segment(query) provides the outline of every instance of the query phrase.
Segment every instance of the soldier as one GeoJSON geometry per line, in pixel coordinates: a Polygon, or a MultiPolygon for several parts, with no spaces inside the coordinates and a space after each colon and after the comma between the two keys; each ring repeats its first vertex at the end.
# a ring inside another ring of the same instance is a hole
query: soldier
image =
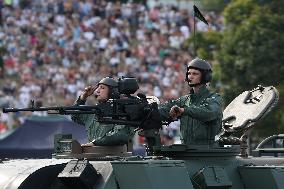
{"type": "MultiPolygon", "coordinates": [[[[96,115],[90,114],[75,114],[71,116],[73,121],[80,124],[85,125],[88,133],[88,138],[90,142],[81,146],[106,146],[123,145],[128,143],[128,141],[132,139],[134,133],[132,129],[123,125],[109,124],[105,124],[99,123],[96,115]]],[[[99,82],[97,86],[90,86],[86,87],[76,101],[76,105],[83,105],[86,101],[89,96],[95,93],[95,96],[99,104],[100,103],[105,103],[108,99],[113,98],[119,98],[118,88],[118,84],[116,80],[112,79],[113,78],[106,77],[99,82]]]]}
{"type": "Polygon", "coordinates": [[[180,118],[181,139],[182,143],[189,145],[200,145],[204,144],[214,146],[218,143],[215,142],[215,137],[219,132],[221,128],[222,114],[222,99],[220,95],[215,93],[210,92],[207,87],[207,83],[211,82],[212,76],[212,69],[210,64],[204,60],[196,58],[188,63],[185,81],[189,83],[190,89],[189,94],[186,95],[179,98],[160,105],[159,109],[161,114],[162,119],[166,121],[172,121],[180,118]]]}

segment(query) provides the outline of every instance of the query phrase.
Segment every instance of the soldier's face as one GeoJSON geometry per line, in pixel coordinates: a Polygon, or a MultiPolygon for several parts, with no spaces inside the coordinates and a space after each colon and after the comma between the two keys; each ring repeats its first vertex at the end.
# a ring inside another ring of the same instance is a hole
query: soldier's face
{"type": "Polygon", "coordinates": [[[109,93],[109,89],[110,90],[108,86],[103,84],[99,84],[99,85],[95,91],[96,99],[97,97],[98,102],[104,102],[108,100],[109,96],[108,97],[109,93]]]}
{"type": "Polygon", "coordinates": [[[188,73],[188,77],[190,81],[190,84],[197,84],[201,83],[201,80],[202,74],[199,70],[193,69],[189,69],[187,73],[188,73]]]}

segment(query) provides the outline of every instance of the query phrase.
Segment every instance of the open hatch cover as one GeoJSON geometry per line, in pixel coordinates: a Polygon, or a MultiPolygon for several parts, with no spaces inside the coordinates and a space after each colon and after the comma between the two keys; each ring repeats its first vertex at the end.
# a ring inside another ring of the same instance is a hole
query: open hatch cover
{"type": "Polygon", "coordinates": [[[258,121],[266,115],[277,103],[279,98],[279,94],[276,88],[272,86],[267,87],[260,86],[250,91],[246,91],[242,93],[233,100],[226,108],[223,113],[223,118],[222,123],[223,129],[227,130],[228,129],[235,131],[240,131],[240,130],[244,131],[250,128],[258,121]]]}

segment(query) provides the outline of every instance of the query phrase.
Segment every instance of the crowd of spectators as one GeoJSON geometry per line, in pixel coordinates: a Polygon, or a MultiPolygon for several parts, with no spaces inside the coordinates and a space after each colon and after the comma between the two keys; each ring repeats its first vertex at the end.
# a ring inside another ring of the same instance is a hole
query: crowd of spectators
{"type": "MultiPolygon", "coordinates": [[[[161,102],[177,98],[188,91],[188,87],[184,80],[186,65],[186,60],[191,60],[191,49],[185,46],[185,41],[192,35],[194,22],[191,10],[182,9],[172,5],[157,4],[151,8],[144,4],[130,2],[124,3],[99,0],[22,0],[1,1],[0,50],[1,57],[0,64],[1,89],[0,98],[0,106],[27,107],[31,99],[37,99],[42,101],[44,106],[65,105],[71,105],[83,88],[87,85],[95,85],[102,77],[111,76],[133,76],[138,79],[140,87],[139,91],[149,95],[157,96],[161,102]]],[[[197,29],[204,32],[222,29],[222,18],[214,13],[215,12],[205,13],[206,19],[210,22],[210,27],[199,21],[195,24],[197,29]]]]}

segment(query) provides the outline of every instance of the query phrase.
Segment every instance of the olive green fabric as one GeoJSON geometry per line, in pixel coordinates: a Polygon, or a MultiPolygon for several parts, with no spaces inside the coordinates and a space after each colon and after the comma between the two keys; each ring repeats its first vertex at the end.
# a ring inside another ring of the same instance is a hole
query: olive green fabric
{"type": "MultiPolygon", "coordinates": [[[[129,140],[131,140],[134,134],[134,129],[131,127],[123,126],[125,125],[107,124],[99,123],[98,120],[97,116],[93,114],[74,114],[70,116],[72,120],[77,123],[85,126],[87,131],[89,142],[94,141],[95,145],[100,146],[107,146],[120,145],[127,144],[129,140]]],[[[76,104],[81,105],[85,104],[85,101],[81,100],[78,98],[76,102],[76,104]]]]}
{"type": "Polygon", "coordinates": [[[215,136],[219,133],[221,128],[222,115],[222,99],[220,95],[216,93],[211,93],[204,84],[200,89],[198,93],[194,93],[192,92],[187,95],[180,97],[179,99],[170,101],[159,106],[159,110],[163,121],[171,121],[169,114],[169,112],[172,106],[176,105],[185,109],[184,112],[180,118],[181,126],[180,125],[181,133],[181,139],[182,143],[189,145],[199,145],[201,144],[216,145],[215,136]]]}

